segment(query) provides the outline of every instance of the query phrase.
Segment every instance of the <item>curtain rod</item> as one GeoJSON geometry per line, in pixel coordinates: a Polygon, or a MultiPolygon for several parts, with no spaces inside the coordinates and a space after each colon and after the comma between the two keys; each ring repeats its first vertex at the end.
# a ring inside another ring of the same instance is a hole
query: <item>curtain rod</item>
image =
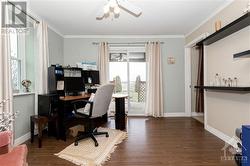
{"type": "MultiPolygon", "coordinates": [[[[123,42],[119,43],[107,43],[110,45],[137,45],[135,44],[141,45],[149,43],[147,42],[126,42],[122,43],[123,42]]],[[[94,42],[91,44],[95,45],[99,45],[101,43],[99,42],[94,42]]],[[[160,44],[164,44],[164,42],[160,42],[160,44]]]]}
{"type": "Polygon", "coordinates": [[[33,20],[38,24],[41,22],[37,20],[37,19],[30,15],[29,14],[18,7],[13,3],[9,1],[6,2],[10,4],[20,11],[33,20]]]}

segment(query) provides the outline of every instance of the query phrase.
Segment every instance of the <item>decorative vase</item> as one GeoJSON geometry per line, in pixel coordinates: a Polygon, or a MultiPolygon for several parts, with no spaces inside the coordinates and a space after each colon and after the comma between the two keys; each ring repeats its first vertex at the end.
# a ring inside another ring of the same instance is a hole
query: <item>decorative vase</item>
{"type": "Polygon", "coordinates": [[[221,29],[221,21],[219,20],[215,22],[215,31],[217,31],[221,29]]]}
{"type": "Polygon", "coordinates": [[[29,86],[30,88],[31,84],[31,81],[29,80],[23,80],[22,82],[22,86],[26,87],[25,88],[25,92],[30,92],[29,86]]]}

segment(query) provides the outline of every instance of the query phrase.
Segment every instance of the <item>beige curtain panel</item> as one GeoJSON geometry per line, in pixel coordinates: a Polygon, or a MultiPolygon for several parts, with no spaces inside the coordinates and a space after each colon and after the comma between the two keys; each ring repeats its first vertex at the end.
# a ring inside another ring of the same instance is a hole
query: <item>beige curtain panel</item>
{"type": "Polygon", "coordinates": [[[35,114],[38,114],[38,94],[46,94],[48,91],[48,73],[49,57],[48,38],[48,26],[46,22],[42,21],[40,23],[36,25],[36,32],[35,55],[36,55],[35,60],[35,69],[36,73],[35,80],[35,93],[36,91],[35,100],[35,114]]]}
{"type": "Polygon", "coordinates": [[[43,21],[41,21],[37,26],[37,45],[36,69],[36,74],[37,72],[35,87],[36,85],[36,93],[39,94],[44,94],[48,92],[48,73],[49,57],[48,38],[48,24],[43,21]]]}
{"type": "Polygon", "coordinates": [[[98,58],[99,66],[98,64],[100,75],[100,83],[101,85],[106,84],[109,82],[109,47],[107,42],[101,42],[99,46],[99,54],[98,58]]]}
{"type": "Polygon", "coordinates": [[[161,55],[161,46],[160,42],[150,42],[146,44],[146,48],[147,64],[148,64],[147,71],[147,85],[146,110],[146,115],[156,117],[162,117],[164,116],[163,105],[163,97],[162,78],[162,74],[161,55]]]}
{"type": "Polygon", "coordinates": [[[10,38],[8,33],[4,34],[2,34],[1,39],[1,48],[0,67],[0,103],[4,101],[2,100],[7,100],[0,109],[1,115],[3,112],[12,113],[13,113],[13,100],[12,87],[11,68],[11,59],[10,42],[10,38]]]}

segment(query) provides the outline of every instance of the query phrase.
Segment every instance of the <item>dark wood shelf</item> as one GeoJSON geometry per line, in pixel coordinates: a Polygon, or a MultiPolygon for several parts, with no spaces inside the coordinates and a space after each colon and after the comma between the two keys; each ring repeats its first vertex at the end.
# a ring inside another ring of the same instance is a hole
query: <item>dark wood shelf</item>
{"type": "Polygon", "coordinates": [[[239,53],[234,54],[234,58],[250,58],[250,50],[246,50],[248,51],[244,51],[239,53]]]}
{"type": "Polygon", "coordinates": [[[201,44],[205,45],[209,45],[228,36],[250,25],[250,14],[249,12],[244,15],[231,23],[222,28],[216,32],[212,34],[203,40],[198,43],[197,44],[197,45],[201,45],[201,44]]]}
{"type": "Polygon", "coordinates": [[[201,88],[199,89],[209,90],[220,91],[231,92],[246,93],[250,93],[250,87],[231,87],[215,86],[196,86],[194,87],[198,89],[201,88]]]}

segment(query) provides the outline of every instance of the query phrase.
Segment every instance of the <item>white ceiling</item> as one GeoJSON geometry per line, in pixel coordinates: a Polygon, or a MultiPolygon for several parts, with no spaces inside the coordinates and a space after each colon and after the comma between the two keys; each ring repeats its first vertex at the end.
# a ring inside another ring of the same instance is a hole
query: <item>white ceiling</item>
{"type": "Polygon", "coordinates": [[[119,19],[110,20],[112,19],[95,20],[96,14],[103,7],[107,0],[34,0],[30,0],[29,7],[31,11],[41,17],[48,22],[49,25],[64,35],[185,35],[196,27],[213,13],[230,1],[231,0],[127,0],[142,8],[143,12],[141,16],[137,18],[122,10],[119,19]]]}

